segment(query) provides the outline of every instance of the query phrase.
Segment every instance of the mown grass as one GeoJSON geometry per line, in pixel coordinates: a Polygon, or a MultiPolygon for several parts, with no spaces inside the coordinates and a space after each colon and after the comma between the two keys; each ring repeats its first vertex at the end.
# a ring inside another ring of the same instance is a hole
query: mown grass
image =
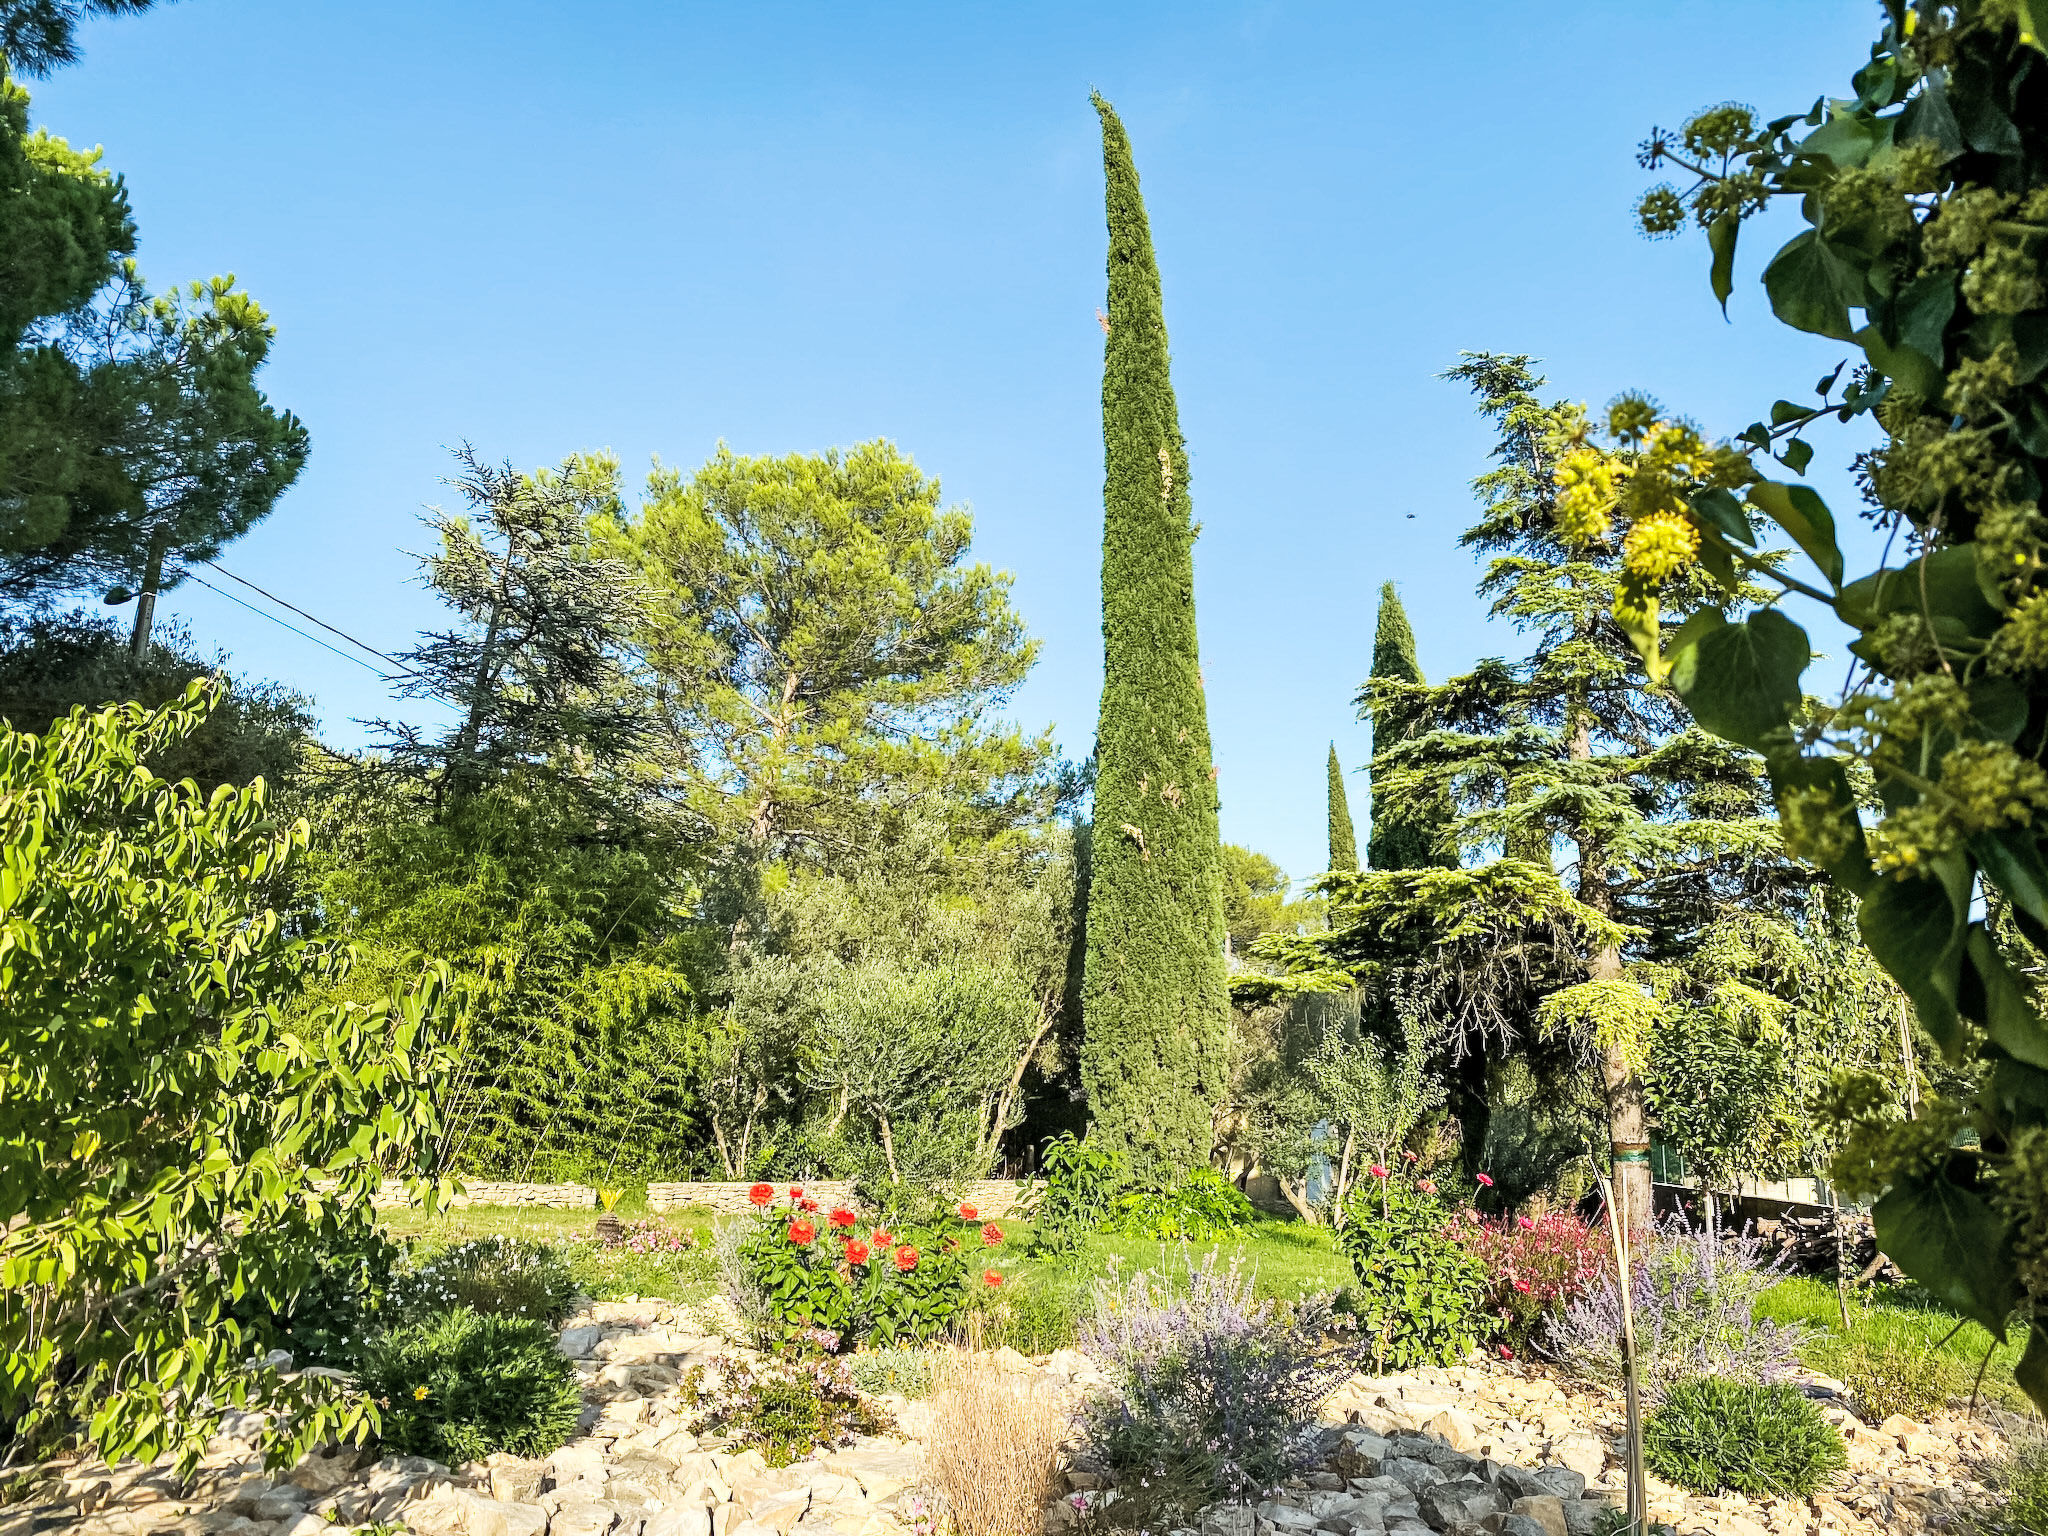
{"type": "MultiPolygon", "coordinates": [[[[1264,1216],[1242,1231],[1212,1243],[1165,1244],[1149,1239],[1096,1234],[1086,1238],[1078,1254],[1031,1256],[1032,1225],[1023,1220],[1000,1220],[1006,1241],[995,1255],[1006,1276],[1004,1293],[986,1322],[988,1343],[1006,1343],[1026,1353],[1043,1353],[1072,1344],[1077,1319],[1088,1309],[1093,1282],[1112,1273],[1182,1265],[1182,1251],[1198,1265],[1213,1250],[1222,1264],[1237,1259],[1253,1273],[1259,1294],[1289,1301],[1339,1288],[1350,1278],[1349,1266],[1336,1250],[1329,1230],[1264,1216]]],[[[715,1289],[712,1212],[701,1207],[654,1218],[669,1228],[694,1232],[698,1247],[690,1253],[638,1255],[597,1245],[592,1238],[598,1210],[478,1206],[456,1207],[429,1218],[415,1209],[387,1211],[382,1220],[389,1233],[436,1248],[492,1234],[548,1243],[561,1251],[587,1293],[599,1300],[634,1296],[699,1302],[715,1289]]],[[[630,1190],[616,1211],[623,1221],[646,1220],[644,1196],[630,1190]]]]}
{"type": "Polygon", "coordinates": [[[1855,1391],[1872,1382],[1873,1409],[1908,1409],[1915,1394],[1926,1404],[1968,1398],[1983,1367],[1982,1400],[2026,1412],[2026,1400],[2012,1376],[2024,1343],[2016,1332],[2000,1345],[1979,1324],[1958,1318],[1917,1286],[1873,1287],[1851,1292],[1848,1331],[1844,1332],[1834,1283],[1818,1278],[1795,1275],[1770,1288],[1757,1302],[1757,1316],[1804,1325],[1813,1335],[1800,1352],[1808,1367],[1841,1380],[1855,1391]],[[1873,1382],[1881,1374],[1896,1375],[1903,1383],[1882,1392],[1873,1382]]]}

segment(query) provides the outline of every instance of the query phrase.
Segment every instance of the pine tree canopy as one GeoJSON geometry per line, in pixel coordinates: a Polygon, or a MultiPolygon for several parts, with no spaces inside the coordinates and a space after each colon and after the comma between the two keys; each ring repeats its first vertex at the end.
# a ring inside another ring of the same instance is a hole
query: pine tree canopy
{"type": "Polygon", "coordinates": [[[1349,810],[1341,766],[1333,743],[1331,742],[1327,766],[1328,852],[1328,868],[1335,873],[1353,871],[1359,868],[1354,825],[1349,810]]]}
{"type": "Polygon", "coordinates": [[[1193,593],[1192,528],[1187,455],[1178,424],[1156,261],[1128,139],[1112,107],[1097,95],[1103,133],[1109,254],[1103,405],[1105,460],[1103,571],[1104,684],[1098,725],[1093,847],[1083,989],[1083,1076],[1096,1131],[1141,1179],[1166,1183],[1207,1162],[1212,1139],[1212,1113],[1226,1086],[1228,1030],[1218,799],[1199,663],[1193,593]]]}
{"type": "MultiPolygon", "coordinates": [[[[1830,1056],[1897,1072],[1894,993],[1854,943],[1843,904],[1812,894],[1813,873],[1785,857],[1758,757],[1699,731],[1670,693],[1650,687],[1635,647],[1612,617],[1619,548],[1563,549],[1551,529],[1552,456],[1581,419],[1577,406],[1544,402],[1528,358],[1479,354],[1452,369],[1501,431],[1495,465],[1475,482],[1483,512],[1463,542],[1490,557],[1478,587],[1492,609],[1535,642],[1524,660],[1489,659],[1433,688],[1422,681],[1403,643],[1408,626],[1383,605],[1374,676],[1362,695],[1375,726],[1375,838],[1382,804],[1444,806],[1436,849],[1472,867],[1417,874],[1379,874],[1325,878],[1333,927],[1263,945],[1302,986],[1355,982],[1429,999],[1451,1066],[1469,1055],[1521,1052],[1547,1040],[1601,1062],[1618,1144],[1642,1124],[1645,1104],[1672,1106],[1663,1129],[1696,1164],[1749,1174],[1804,1172],[1811,1166],[1808,1101],[1830,1056]],[[1702,1082],[1696,1064],[1762,1039],[1796,1070],[1719,1095],[1702,1082]]],[[[1460,1117],[1485,1116],[1479,1079],[1468,1076],[1460,1117]]]]}

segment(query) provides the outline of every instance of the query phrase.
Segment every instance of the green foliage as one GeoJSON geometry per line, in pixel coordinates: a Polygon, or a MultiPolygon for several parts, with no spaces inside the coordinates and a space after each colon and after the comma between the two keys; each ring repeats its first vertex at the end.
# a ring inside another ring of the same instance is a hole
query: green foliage
{"type": "Polygon", "coordinates": [[[843,1360],[846,1377],[858,1391],[870,1395],[896,1395],[915,1400],[929,1396],[933,1389],[933,1353],[924,1349],[884,1348],[859,1352],[843,1360]]]}
{"type": "Polygon", "coordinates": [[[1103,390],[1105,465],[1103,572],[1104,687],[1098,721],[1093,845],[1084,973],[1082,1076],[1097,1134],[1119,1151],[1137,1178],[1168,1183],[1206,1162],[1212,1139],[1212,1112],[1226,1090],[1228,1024],[1217,789],[1200,674],[1194,608],[1189,467],[1171,384],[1158,272],[1128,139],[1112,107],[1094,98],[1102,121],[1109,235],[1107,321],[1103,390]]]}
{"type": "Polygon", "coordinates": [[[1355,830],[1349,809],[1342,773],[1333,741],[1329,749],[1327,795],[1328,825],[1328,868],[1333,871],[1352,871],[1359,867],[1355,830]]]}
{"type": "Polygon", "coordinates": [[[1951,1401],[1970,1397],[1974,1372],[1955,1356],[1929,1349],[1924,1342],[1902,1337],[1854,1332],[1817,1341],[1805,1351],[1805,1358],[1818,1369],[1844,1383],[1860,1415],[1873,1425],[1897,1413],[1923,1421],[1947,1410],[1951,1401]]]}
{"type": "Polygon", "coordinates": [[[1049,735],[1030,738],[997,718],[1038,650],[1009,601],[1009,577],[967,560],[973,521],[964,508],[942,508],[940,486],[894,446],[879,439],[844,452],[749,459],[722,449],[692,477],[657,467],[640,510],[601,529],[603,547],[637,566],[654,602],[642,642],[666,712],[656,760],[709,838],[736,846],[754,875],[776,858],[819,867],[896,842],[912,813],[945,815],[950,835],[977,839],[1032,820],[1043,804],[1049,735]]]}
{"type": "MultiPolygon", "coordinates": [[[[224,277],[152,297],[131,258],[137,236],[123,183],[98,165],[99,151],[80,152],[44,131],[28,131],[28,97],[0,66],[0,370],[0,593],[19,599],[139,583],[153,547],[193,560],[210,559],[267,513],[304,466],[306,431],[291,414],[274,411],[254,382],[275,334],[262,309],[224,277]]],[[[31,18],[60,19],[74,8],[46,2],[0,15],[0,34],[61,62],[69,23],[47,28],[31,18]]]]}
{"type": "Polygon", "coordinates": [[[1962,1395],[1967,1397],[1982,1368],[1982,1399],[2024,1410],[2025,1396],[2014,1382],[2014,1368],[2020,1358],[2022,1339],[2012,1338],[2000,1345],[1979,1324],[1958,1318],[1917,1286],[1860,1288],[1852,1294],[1848,1331],[1843,1332],[1835,1284],[1815,1277],[1794,1276],[1778,1282],[1754,1302],[1757,1317],[1801,1326],[1807,1336],[1799,1351],[1805,1364],[1841,1380],[1861,1369],[1895,1370],[1894,1362],[1925,1359],[1928,1378],[1944,1383],[1962,1379],[1962,1395]]]}
{"type": "Polygon", "coordinates": [[[361,1389],[383,1407],[382,1438],[393,1449],[457,1465],[501,1452],[528,1458],[548,1456],[573,1434],[582,1403],[575,1367],[557,1350],[553,1328],[538,1320],[488,1314],[457,1306],[375,1336],[365,1351],[358,1373],[361,1389]]]}
{"type": "Polygon", "coordinates": [[[1100,1140],[1063,1134],[1048,1141],[1041,1163],[1044,1185],[1028,1196],[1028,1210],[1034,1225],[1033,1252],[1072,1254],[1085,1235],[1101,1228],[1126,1177],[1119,1152],[1100,1140]]]}
{"type": "Polygon", "coordinates": [[[489,1236],[418,1253],[389,1286],[389,1308],[397,1319],[414,1322],[457,1307],[485,1315],[524,1318],[557,1325],[570,1314],[579,1287],[562,1256],[546,1244],[499,1236],[489,1236]]]}
{"type": "Polygon", "coordinates": [[[1177,1186],[1165,1191],[1132,1191],[1113,1200],[1100,1230],[1164,1241],[1211,1241],[1251,1224],[1257,1212],[1245,1195],[1213,1167],[1192,1170],[1177,1186]]]}
{"type": "Polygon", "coordinates": [[[190,1467],[226,1407],[246,1402],[278,1408],[281,1451],[368,1432],[372,1420],[331,1381],[245,1369],[251,1342],[231,1318],[236,1298],[253,1290],[277,1314],[307,1285],[320,1254],[361,1244],[372,1221],[368,1198],[388,1172],[424,1184],[439,1123],[435,1097],[449,1067],[447,981],[434,971],[380,1003],[311,1005],[302,994],[346,971],[346,954],[298,939],[262,892],[290,873],[307,831],[272,820],[263,785],[201,793],[154,778],[138,762],[200,728],[213,698],[196,684],[181,702],[153,712],[130,706],[66,717],[41,738],[0,733],[0,947],[12,956],[0,989],[0,1206],[16,1214],[0,1237],[0,1424],[25,1443],[44,1443],[75,1428],[105,1458],[175,1453],[190,1467]]]}
{"type": "MultiPolygon", "coordinates": [[[[1383,756],[1388,749],[1416,734],[1419,720],[1405,697],[1390,693],[1383,697],[1376,694],[1366,710],[1373,727],[1374,754],[1367,867],[1378,871],[1436,866],[1447,862],[1436,849],[1436,838],[1448,806],[1427,796],[1406,795],[1381,779],[1383,756]]],[[[1381,589],[1370,678],[1418,690],[1426,685],[1413,632],[1394,583],[1388,580],[1381,589]]],[[[1349,864],[1331,863],[1332,871],[1358,869],[1355,857],[1349,864]]]]}
{"type": "Polygon", "coordinates": [[[316,1365],[353,1369],[368,1338],[379,1325],[406,1251],[377,1227],[366,1223],[351,1227],[310,1253],[304,1283],[280,1301],[271,1302],[258,1290],[247,1291],[230,1305],[230,1316],[251,1341],[252,1354],[282,1348],[292,1353],[294,1368],[316,1365]]]}
{"type": "Polygon", "coordinates": [[[1484,1308],[1488,1279],[1478,1260],[1452,1233],[1453,1213],[1427,1180],[1390,1170],[1367,1177],[1347,1202],[1336,1241],[1353,1266],[1356,1282],[1345,1291],[1345,1301],[1370,1347],[1378,1369],[1401,1371],[1428,1364],[1449,1366],[1462,1360],[1476,1345],[1487,1324],[1484,1308]]]}
{"type": "Polygon", "coordinates": [[[1644,1452],[1648,1468],[1663,1479],[1704,1494],[1732,1491],[1758,1497],[1808,1497],[1848,1461],[1839,1433],[1796,1387],[1738,1382],[1719,1377],[1701,1377],[1675,1384],[1644,1424],[1644,1452]]]}
{"type": "Polygon", "coordinates": [[[727,1436],[743,1448],[760,1450],[770,1467],[783,1467],[819,1451],[846,1444],[856,1436],[881,1433],[891,1427],[887,1417],[861,1397],[842,1361],[812,1357],[791,1361],[748,1361],[725,1357],[717,1362],[717,1391],[703,1402],[698,1432],[727,1436]]]}
{"type": "MultiPolygon", "coordinates": [[[[1649,665],[1669,675],[1703,725],[1765,753],[1788,843],[1862,901],[1858,926],[1873,955],[1910,996],[1922,1027],[1951,1063],[1977,1065],[1975,1103],[1933,1099],[1909,1122],[1872,1082],[1845,1082],[1831,1107],[1848,1134],[1832,1169],[1845,1193],[1874,1195],[1879,1242],[1911,1276],[1995,1333],[2023,1303],[2031,1321],[2019,1379],[2039,1405],[2048,1402],[2048,1031],[2026,978],[2048,936],[2048,785],[2037,762],[2048,721],[2048,529],[2038,507],[2048,460],[2048,390],[2038,341],[2048,320],[2048,144],[2040,136],[2048,86],[2035,8],[1994,0],[1885,7],[1882,32],[1844,97],[1765,123],[1737,105],[1710,110],[1644,145],[1644,164],[1676,166],[1691,184],[1654,190],[1643,205],[1645,227],[1669,232],[1691,216],[1712,235],[1710,283],[1725,300],[1741,222],[1779,197],[1795,198],[1807,226],[1776,254],[1762,276],[1775,314],[1789,326],[1854,343],[1862,363],[1819,380],[1810,401],[1780,400],[1715,465],[1716,488],[1680,495],[1654,540],[1643,535],[1646,462],[1585,477],[1581,528],[1626,516],[1638,605],[1674,595],[1691,616],[1666,645],[1639,634],[1649,665]],[[1807,486],[1769,478],[1768,456],[1800,475],[1813,455],[1809,427],[1873,415],[1885,441],[1856,461],[1873,519],[1910,558],[1849,581],[1828,506],[1807,486]],[[1858,666],[1843,697],[1809,713],[1801,681],[1811,655],[1806,633],[1775,609],[1729,624],[1722,591],[1749,577],[1801,592],[1855,631],[1858,666]],[[1813,562],[1821,586],[1754,554],[1753,518],[1779,526],[1813,562]],[[1666,592],[1694,580],[1692,550],[1715,582],[1706,591],[1666,592]],[[1862,782],[1875,789],[1875,822],[1865,825],[1862,782]],[[2009,917],[2021,941],[2001,944],[1995,924],[2009,917]],[[1966,1118],[1978,1132],[1973,1146],[1952,1145],[1966,1118]],[[1991,893],[1986,919],[1972,907],[1978,891],[1991,893]]],[[[1608,423],[1623,460],[1673,436],[1650,417],[1608,423]]]]}
{"type": "Polygon", "coordinates": [[[747,1288],[756,1293],[776,1326],[787,1334],[806,1336],[827,1350],[847,1350],[859,1343],[925,1342],[941,1335],[970,1303],[971,1266],[987,1247],[979,1223],[958,1219],[941,1226],[892,1228],[859,1224],[848,1211],[821,1212],[815,1202],[796,1194],[776,1205],[770,1185],[759,1185],[760,1210],[734,1248],[747,1288]]]}
{"type": "Polygon", "coordinates": [[[84,17],[140,14],[150,7],[154,0],[0,0],[0,53],[17,69],[37,76],[57,67],[76,62],[79,56],[74,39],[75,28],[84,17]]]}
{"type": "Polygon", "coordinates": [[[1080,1322],[1093,1305],[1086,1282],[1065,1270],[1037,1271],[1027,1269],[1013,1275],[998,1294],[984,1298],[982,1342],[988,1348],[1008,1346],[1025,1355],[1040,1355],[1074,1347],[1080,1322]]]}
{"type": "Polygon", "coordinates": [[[1993,1494],[1988,1506],[1969,1512],[1963,1526],[1972,1536],[2032,1536],[2048,1528],[2048,1443],[2035,1439],[2020,1443],[2006,1457],[1988,1467],[1986,1481],[1993,1494]]]}
{"type": "Polygon", "coordinates": [[[0,620],[0,713],[15,729],[41,735],[76,706],[94,709],[130,700],[152,710],[175,702],[196,681],[220,675],[226,684],[203,724],[188,735],[168,743],[145,764],[158,776],[172,781],[190,778],[205,792],[223,784],[242,786],[261,776],[275,789],[294,779],[313,730],[311,701],[279,684],[227,678],[225,655],[203,660],[184,629],[175,623],[156,626],[153,642],[139,661],[132,654],[126,632],[107,619],[72,613],[53,612],[0,620]]]}

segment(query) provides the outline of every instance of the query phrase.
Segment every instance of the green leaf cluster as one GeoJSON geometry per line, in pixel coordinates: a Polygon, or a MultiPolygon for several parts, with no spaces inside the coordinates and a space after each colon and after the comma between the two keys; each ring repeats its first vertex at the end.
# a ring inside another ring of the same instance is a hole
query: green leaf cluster
{"type": "Polygon", "coordinates": [[[372,1408],[327,1378],[283,1379],[248,1361],[269,1343],[236,1321],[236,1303],[253,1292],[278,1307],[308,1284],[319,1252],[363,1237],[372,1222],[369,1198],[387,1172],[410,1178],[428,1202],[452,1009],[445,973],[413,970],[374,1001],[313,1003],[308,994],[346,974],[347,951],[297,938],[269,894],[303,854],[307,827],[276,820],[263,782],[211,793],[157,778],[141,763],[201,727],[215,696],[197,683],[175,705],[72,712],[41,736],[0,732],[0,1202],[15,1215],[0,1237],[0,1422],[8,1439],[43,1446],[74,1431],[106,1459],[174,1453],[189,1469],[228,1406],[274,1408],[277,1450],[291,1455],[330,1435],[359,1440],[376,1425],[372,1408]]]}

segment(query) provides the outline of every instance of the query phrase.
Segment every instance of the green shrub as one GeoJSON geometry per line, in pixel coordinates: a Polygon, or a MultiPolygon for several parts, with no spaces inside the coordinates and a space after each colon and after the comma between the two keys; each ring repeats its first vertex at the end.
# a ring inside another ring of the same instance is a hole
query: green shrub
{"type": "Polygon", "coordinates": [[[568,1316],[578,1292],[578,1283],[566,1261],[549,1245],[510,1237],[488,1236],[422,1254],[393,1283],[390,1293],[391,1306],[400,1320],[419,1320],[460,1306],[483,1313],[558,1323],[568,1316]]]}
{"type": "Polygon", "coordinates": [[[1027,1195],[1024,1207],[1034,1225],[1033,1252],[1067,1255],[1077,1252],[1085,1235],[1097,1229],[1109,1214],[1110,1205],[1124,1177],[1121,1159],[1104,1143],[1063,1134],[1049,1141],[1043,1159],[1044,1184],[1027,1195]]]}
{"type": "Polygon", "coordinates": [[[933,1387],[931,1354],[925,1350],[893,1348],[863,1351],[847,1358],[845,1364],[848,1378],[859,1391],[872,1395],[893,1394],[909,1398],[921,1398],[929,1395],[933,1387]]]}
{"type": "Polygon", "coordinates": [[[691,1288],[714,1280],[717,1259],[710,1244],[703,1241],[693,1228],[651,1217],[629,1222],[618,1244],[579,1243],[568,1246],[562,1256],[577,1290],[597,1300],[658,1296],[676,1300],[691,1288]]]}
{"type": "Polygon", "coordinates": [[[1994,1503],[1967,1515],[1963,1526],[1975,1536],[2039,1536],[2048,1530],[2048,1441],[2037,1440],[2016,1445],[2008,1456],[1988,1469],[1984,1480],[1994,1495],[1994,1503]]]}
{"type": "Polygon", "coordinates": [[[1833,1334],[1811,1342],[1804,1354],[1807,1364],[1840,1380],[1848,1389],[1860,1416],[1874,1424],[1896,1413],[1923,1421],[1944,1409],[1951,1400],[1971,1394],[1972,1371],[1954,1355],[1929,1349],[1923,1340],[1894,1333],[1853,1332],[1848,1335],[1833,1334]]]}
{"type": "Polygon", "coordinates": [[[1206,1167],[1193,1170],[1177,1188],[1165,1191],[1139,1191],[1116,1197],[1101,1225],[1101,1230],[1164,1241],[1180,1240],[1211,1241],[1249,1225],[1258,1214],[1247,1197],[1217,1171],[1206,1167]]]}
{"type": "Polygon", "coordinates": [[[306,1251],[298,1260],[298,1287],[288,1295],[265,1296],[260,1289],[250,1288],[231,1305],[230,1315],[250,1332],[253,1346],[261,1352],[280,1347],[291,1352],[296,1366],[318,1365],[353,1368],[383,1309],[405,1250],[372,1224],[365,1223],[306,1251]]]}
{"type": "MultiPolygon", "coordinates": [[[[746,1448],[760,1450],[771,1467],[782,1467],[822,1449],[849,1443],[855,1435],[879,1433],[891,1427],[887,1416],[861,1397],[841,1360],[812,1356],[803,1359],[758,1362],[723,1357],[716,1363],[716,1389],[699,1395],[697,1433],[721,1435],[746,1448]]],[[[698,1388],[704,1378],[693,1371],[692,1388],[698,1388]]]]}
{"type": "Polygon", "coordinates": [[[462,1307],[375,1336],[366,1347],[358,1373],[360,1385],[383,1408],[383,1438],[392,1448],[456,1465],[502,1451],[525,1457],[548,1456],[573,1434],[581,1404],[576,1370],[557,1350],[552,1326],[539,1320],[486,1314],[462,1307]]]}
{"type": "Polygon", "coordinates": [[[1468,1354],[1490,1322],[1485,1310],[1488,1277],[1479,1260],[1453,1235],[1452,1214],[1427,1180],[1384,1173],[1347,1199],[1337,1245],[1352,1263],[1357,1283],[1345,1289],[1344,1304],[1353,1313],[1380,1369],[1407,1370],[1425,1364],[1452,1365],[1468,1354]]]}
{"type": "Polygon", "coordinates": [[[1073,1347],[1081,1318],[1092,1311],[1092,1299],[1086,1286],[1037,1280],[1005,1287],[986,1313],[982,1340],[989,1348],[1008,1346],[1025,1355],[1038,1355],[1073,1347]]]}
{"type": "Polygon", "coordinates": [[[1754,1496],[1809,1496],[1833,1473],[1846,1465],[1846,1451],[1839,1433],[1822,1416],[1816,1405],[1791,1386],[1740,1382],[1718,1377],[1700,1377],[1675,1383],[1644,1425],[1644,1448],[1649,1469],[1666,1480],[1701,1493],[1715,1493],[1724,1489],[1754,1496]]]}

